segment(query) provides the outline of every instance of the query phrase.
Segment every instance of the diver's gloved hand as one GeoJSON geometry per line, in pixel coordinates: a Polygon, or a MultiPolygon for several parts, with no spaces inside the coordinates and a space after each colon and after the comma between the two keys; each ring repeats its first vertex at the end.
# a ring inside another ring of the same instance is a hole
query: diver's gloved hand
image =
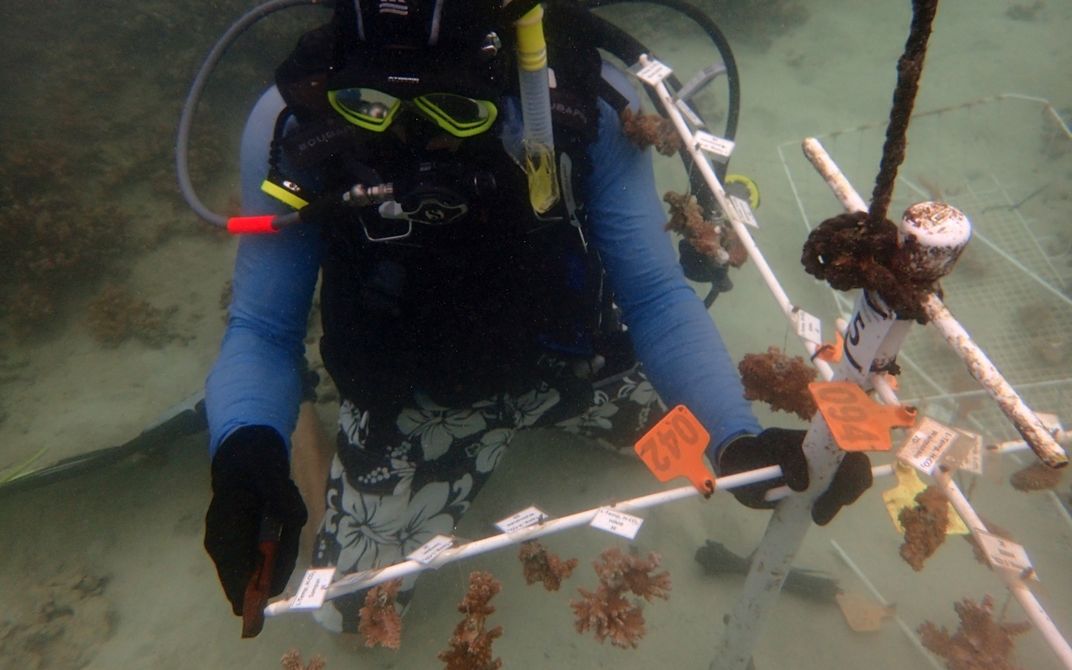
{"type": "Polygon", "coordinates": [[[264,426],[247,426],[235,430],[220,446],[213,460],[211,473],[213,497],[207,513],[204,546],[215,563],[220,581],[236,615],[242,615],[244,593],[257,563],[259,535],[263,518],[267,517],[277,522],[281,527],[270,590],[270,595],[277,595],[283,591],[296,563],[300,532],[307,519],[307,513],[299,492],[290,478],[288,455],[284,441],[276,430],[264,426]]]}
{"type": "MultiPolygon", "coordinates": [[[[806,431],[775,428],[768,428],[758,435],[744,435],[734,439],[719,452],[716,468],[719,474],[728,475],[773,465],[781,466],[784,477],[731,490],[737,500],[748,507],[759,509],[772,509],[776,503],[763,500],[766,491],[784,484],[794,491],[804,491],[809,485],[808,466],[802,447],[806,431]]],[[[840,508],[855,501],[872,483],[871,465],[867,455],[860,452],[846,453],[829,487],[815,502],[812,509],[813,522],[824,526],[832,520],[840,508]]]]}

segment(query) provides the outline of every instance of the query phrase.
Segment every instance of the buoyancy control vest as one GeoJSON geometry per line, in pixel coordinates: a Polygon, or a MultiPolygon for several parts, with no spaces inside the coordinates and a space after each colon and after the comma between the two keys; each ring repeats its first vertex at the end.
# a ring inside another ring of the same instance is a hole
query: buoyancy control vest
{"type": "Polygon", "coordinates": [[[598,131],[598,96],[602,93],[618,109],[625,103],[602,82],[599,52],[584,45],[551,16],[548,22],[549,59],[556,79],[551,93],[556,152],[564,196],[552,211],[536,216],[529,203],[525,173],[504,148],[498,127],[465,141],[454,151],[428,152],[415,150],[392,133],[369,134],[344,123],[308,89],[322,63],[328,33],[310,33],[277,72],[277,83],[300,128],[284,136],[279,122],[272,171],[286,164],[313,178],[304,196],[344,191],[356,183],[404,183],[413,189],[445,182],[468,190],[464,210],[448,223],[385,220],[374,206],[327,210],[319,221],[327,242],[322,268],[321,309],[323,324],[322,357],[342,396],[364,407],[392,408],[410,402],[416,389],[447,405],[472,401],[497,391],[526,390],[541,377],[537,362],[544,351],[568,358],[592,357],[610,304],[598,258],[586,242],[588,232],[582,196],[590,169],[588,150],[598,131]],[[399,225],[408,226],[407,235],[397,235],[399,225]]]}

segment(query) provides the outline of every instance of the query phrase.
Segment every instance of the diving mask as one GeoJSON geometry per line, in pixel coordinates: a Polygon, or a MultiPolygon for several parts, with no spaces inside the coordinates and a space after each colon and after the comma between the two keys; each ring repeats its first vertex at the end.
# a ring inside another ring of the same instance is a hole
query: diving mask
{"type": "Polygon", "coordinates": [[[494,124],[499,111],[493,102],[451,93],[426,93],[410,99],[404,99],[373,88],[363,87],[351,87],[328,91],[327,97],[332,108],[346,120],[354,125],[373,132],[382,132],[391,126],[399,110],[405,107],[413,109],[451,135],[458,138],[468,138],[485,132],[494,124]]]}

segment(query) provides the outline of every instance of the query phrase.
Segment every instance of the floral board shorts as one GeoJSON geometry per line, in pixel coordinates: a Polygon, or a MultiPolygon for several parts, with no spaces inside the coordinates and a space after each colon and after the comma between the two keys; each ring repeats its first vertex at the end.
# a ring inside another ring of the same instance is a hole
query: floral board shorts
{"type": "MultiPolygon", "coordinates": [[[[543,383],[524,394],[499,394],[463,407],[445,407],[418,393],[398,414],[390,433],[371,430],[370,413],[348,401],[341,403],[337,447],[327,485],[326,512],[317,536],[312,563],[317,567],[336,566],[339,575],[397,563],[437,534],[450,535],[504,454],[513,437],[522,429],[553,426],[592,439],[605,446],[630,453],[636,440],[666,411],[648,380],[637,367],[595,383],[589,408],[573,416],[563,416],[563,394],[553,384],[543,383]]],[[[322,625],[336,632],[356,632],[365,591],[330,600],[315,616],[322,625]]],[[[412,595],[415,576],[405,581],[397,601],[404,605],[412,595]]]]}

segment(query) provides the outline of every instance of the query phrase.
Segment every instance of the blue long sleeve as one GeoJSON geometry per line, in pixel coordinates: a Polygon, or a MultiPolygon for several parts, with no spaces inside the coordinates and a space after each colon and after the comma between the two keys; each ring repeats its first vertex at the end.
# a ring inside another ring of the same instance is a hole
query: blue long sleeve
{"type": "MultiPolygon", "coordinates": [[[[700,299],[686,282],[663,224],[666,217],[655,189],[650,155],[633,147],[621,133],[615,113],[601,101],[599,138],[590,150],[595,168],[587,196],[593,237],[630,330],[636,351],[657,391],[669,405],[685,404],[699,417],[711,434],[716,448],[734,435],[761,431],[744,396],[734,364],[700,299]]],[[[212,453],[231,431],[245,425],[268,425],[287,439],[295,426],[301,389],[300,370],[307,319],[322,252],[319,229],[302,226],[271,236],[245,236],[239,244],[229,322],[221,352],[207,382],[206,393],[212,453]]],[[[260,191],[274,119],[282,104],[273,88],[258,104],[247,125],[242,142],[242,206],[247,213],[281,212],[281,205],[260,191]]]]}
{"type": "Polygon", "coordinates": [[[595,168],[589,185],[588,202],[593,240],[605,266],[608,278],[631,334],[636,352],[657,392],[669,406],[684,404],[697,416],[710,433],[715,451],[730,438],[742,433],[758,434],[761,429],[745,399],[736,367],[704,305],[686,281],[665,227],[666,216],[656,191],[650,152],[637,150],[623,135],[614,109],[601,101],[599,138],[589,151],[595,168]]]}
{"type": "MultiPolygon", "coordinates": [[[[206,404],[210,434],[210,454],[214,455],[222,440],[240,426],[261,425],[272,427],[288,442],[297,420],[301,394],[301,372],[308,315],[319,270],[322,247],[319,229],[314,226],[297,226],[273,235],[246,235],[239,240],[227,328],[218,358],[206,381],[206,404]]],[[[263,96],[248,119],[241,145],[242,210],[249,215],[285,212],[285,207],[261,191],[275,119],[284,104],[274,88],[263,96]]]]}

